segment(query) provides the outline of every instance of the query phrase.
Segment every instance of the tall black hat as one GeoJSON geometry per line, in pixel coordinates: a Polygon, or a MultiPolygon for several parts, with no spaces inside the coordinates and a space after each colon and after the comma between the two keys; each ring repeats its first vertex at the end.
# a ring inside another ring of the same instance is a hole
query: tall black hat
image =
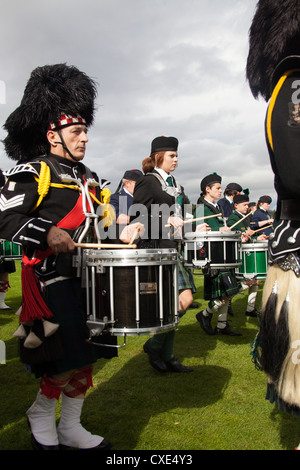
{"type": "Polygon", "coordinates": [[[277,66],[284,58],[294,55],[299,55],[300,43],[300,0],[260,0],[257,4],[255,14],[249,32],[249,52],[247,62],[246,73],[252,93],[256,99],[260,94],[267,102],[272,94],[272,80],[274,72],[277,66]]]}
{"type": "Polygon", "coordinates": [[[163,151],[177,151],[178,147],[178,139],[174,137],[170,137],[160,136],[161,137],[157,137],[152,141],[151,148],[151,153],[163,151]]]}
{"type": "Polygon", "coordinates": [[[23,162],[48,152],[49,146],[46,136],[49,126],[56,129],[64,125],[81,122],[89,126],[93,123],[95,107],[94,102],[97,94],[95,82],[84,73],[75,67],[64,64],[41,66],[33,70],[25,88],[20,105],[7,119],[4,126],[7,133],[4,143],[6,152],[9,158],[23,162]],[[62,115],[65,120],[61,121],[62,115]]]}

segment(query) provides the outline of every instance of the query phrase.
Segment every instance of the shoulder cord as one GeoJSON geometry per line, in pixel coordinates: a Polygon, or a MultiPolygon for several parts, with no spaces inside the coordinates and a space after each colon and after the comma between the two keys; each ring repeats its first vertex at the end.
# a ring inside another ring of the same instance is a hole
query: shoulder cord
{"type": "MultiPolygon", "coordinates": [[[[39,198],[36,204],[30,212],[34,212],[41,203],[43,199],[47,194],[50,187],[71,189],[74,190],[81,191],[81,188],[77,185],[57,183],[51,183],[51,176],[50,167],[43,161],[41,161],[41,169],[39,177],[34,177],[38,184],[38,190],[39,198]]],[[[109,204],[111,192],[108,188],[104,188],[101,192],[100,196],[100,202],[89,190],[89,194],[98,205],[109,204]]]]}

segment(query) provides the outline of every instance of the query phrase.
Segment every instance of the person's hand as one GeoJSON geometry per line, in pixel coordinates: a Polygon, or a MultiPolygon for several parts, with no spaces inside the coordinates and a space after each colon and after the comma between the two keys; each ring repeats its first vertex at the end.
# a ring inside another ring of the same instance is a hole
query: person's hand
{"type": "Polygon", "coordinates": [[[226,226],[222,227],[221,228],[220,226],[219,231],[231,231],[231,228],[226,226]]]}
{"type": "Polygon", "coordinates": [[[241,240],[243,244],[244,243],[248,241],[249,239],[248,235],[245,233],[244,232],[241,236],[241,240]]]}
{"type": "Polygon", "coordinates": [[[47,235],[47,241],[48,245],[56,256],[58,253],[72,251],[76,248],[74,242],[68,233],[64,230],[56,226],[52,226],[49,231],[47,235]]]}
{"type": "Polygon", "coordinates": [[[175,228],[182,227],[183,225],[183,219],[180,217],[174,216],[170,216],[168,219],[168,224],[169,224],[175,228]]]}
{"type": "Polygon", "coordinates": [[[262,234],[258,236],[257,239],[258,240],[267,240],[268,238],[268,236],[264,234],[262,234]]]}
{"type": "Polygon", "coordinates": [[[119,238],[124,243],[128,244],[133,241],[138,240],[138,238],[140,238],[144,235],[145,229],[144,225],[139,222],[138,222],[126,226],[122,231],[119,238]]]}
{"type": "Polygon", "coordinates": [[[202,223],[204,224],[197,225],[196,230],[196,232],[202,231],[200,232],[206,231],[204,232],[212,230],[211,229],[211,227],[206,223],[202,223]]]}
{"type": "Polygon", "coordinates": [[[255,232],[253,230],[247,229],[245,232],[247,236],[252,237],[250,236],[254,235],[255,232]]]}

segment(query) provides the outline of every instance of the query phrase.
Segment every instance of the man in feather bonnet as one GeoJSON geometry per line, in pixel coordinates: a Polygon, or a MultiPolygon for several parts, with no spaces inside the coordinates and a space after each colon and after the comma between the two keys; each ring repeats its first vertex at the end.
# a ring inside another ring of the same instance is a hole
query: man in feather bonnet
{"type": "Polygon", "coordinates": [[[81,411],[87,389],[92,385],[92,364],[100,357],[108,358],[116,355],[116,349],[92,345],[87,340],[89,336],[86,324],[85,299],[80,277],[74,274],[67,255],[73,251],[77,234],[82,232],[86,219],[83,202],[83,187],[90,182],[94,183],[87,188],[95,201],[101,200],[101,189],[93,173],[82,162],[86,151],[88,127],[93,123],[96,86],[94,81],[75,67],[64,64],[56,64],[36,68],[32,73],[26,86],[20,106],[9,116],[4,126],[7,133],[4,143],[7,155],[18,162],[16,166],[5,173],[7,181],[2,191],[0,201],[0,229],[2,237],[22,245],[22,302],[19,327],[14,335],[20,340],[20,358],[40,381],[39,391],[33,404],[26,412],[31,431],[33,449],[54,450],[61,448],[90,449],[107,449],[110,443],[101,436],[93,435],[80,425],[81,411]],[[56,403],[61,396],[61,415],[58,427],[56,427],[56,403]]]}

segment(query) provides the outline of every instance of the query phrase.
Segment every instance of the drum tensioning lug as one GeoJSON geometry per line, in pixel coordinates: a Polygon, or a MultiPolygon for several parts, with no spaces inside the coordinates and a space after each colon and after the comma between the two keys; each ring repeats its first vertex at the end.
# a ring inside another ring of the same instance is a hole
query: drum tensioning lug
{"type": "Polygon", "coordinates": [[[81,255],[74,255],[72,259],[72,265],[74,268],[78,268],[81,267],[81,257],[82,259],[81,255]]]}

